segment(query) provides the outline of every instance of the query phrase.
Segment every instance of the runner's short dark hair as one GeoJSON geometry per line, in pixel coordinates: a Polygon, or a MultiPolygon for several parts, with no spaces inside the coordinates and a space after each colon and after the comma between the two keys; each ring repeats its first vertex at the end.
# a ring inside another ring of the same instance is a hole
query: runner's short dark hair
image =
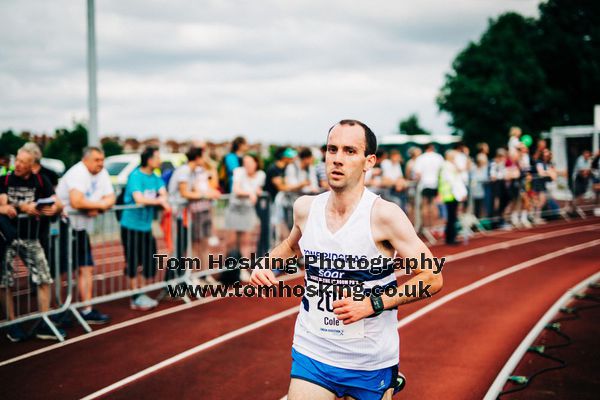
{"type": "Polygon", "coordinates": [[[360,121],[351,119],[345,119],[340,121],[336,124],[331,127],[328,132],[328,136],[331,131],[336,125],[346,125],[351,126],[358,125],[362,127],[365,132],[365,145],[366,143],[365,152],[365,157],[376,153],[377,147],[377,140],[375,135],[371,129],[367,125],[360,121]]]}

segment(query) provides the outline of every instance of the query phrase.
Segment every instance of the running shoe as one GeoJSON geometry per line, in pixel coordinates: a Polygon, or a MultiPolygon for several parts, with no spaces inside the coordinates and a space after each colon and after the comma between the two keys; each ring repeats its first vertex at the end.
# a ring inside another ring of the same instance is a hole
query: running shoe
{"type": "Polygon", "coordinates": [[[399,391],[403,390],[406,384],[406,379],[404,375],[400,372],[398,372],[398,377],[397,375],[396,381],[394,385],[394,394],[398,393],[399,391]]]}

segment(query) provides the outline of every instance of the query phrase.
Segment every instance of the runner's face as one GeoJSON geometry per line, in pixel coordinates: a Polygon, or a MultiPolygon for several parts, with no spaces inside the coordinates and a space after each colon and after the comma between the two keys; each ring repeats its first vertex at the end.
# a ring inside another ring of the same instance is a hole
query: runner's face
{"type": "Polygon", "coordinates": [[[365,140],[365,133],[362,127],[358,125],[336,125],[331,131],[328,137],[326,160],[326,168],[329,185],[334,190],[340,191],[348,187],[352,187],[358,184],[364,184],[364,173],[374,166],[375,160],[375,155],[365,156],[366,141],[365,140]]]}

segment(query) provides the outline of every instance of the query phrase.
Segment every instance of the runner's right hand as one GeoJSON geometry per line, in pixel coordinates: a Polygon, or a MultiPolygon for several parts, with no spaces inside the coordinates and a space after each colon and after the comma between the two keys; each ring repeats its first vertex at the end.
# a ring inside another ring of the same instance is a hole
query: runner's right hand
{"type": "Polygon", "coordinates": [[[253,286],[264,285],[269,286],[278,284],[278,281],[273,273],[273,271],[269,269],[254,269],[251,275],[250,282],[253,286]]]}

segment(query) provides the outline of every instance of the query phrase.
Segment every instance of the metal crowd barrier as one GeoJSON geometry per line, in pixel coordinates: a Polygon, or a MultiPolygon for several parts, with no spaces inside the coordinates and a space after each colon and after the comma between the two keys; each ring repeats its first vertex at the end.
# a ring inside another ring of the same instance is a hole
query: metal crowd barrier
{"type": "MultiPolygon", "coordinates": [[[[122,226],[119,219],[124,210],[141,210],[145,212],[151,212],[152,207],[132,205],[118,205],[93,218],[93,228],[89,233],[89,242],[83,239],[83,232],[72,229],[67,230],[70,243],[73,247],[72,257],[68,257],[74,271],[80,274],[79,269],[90,264],[89,253],[94,263],[92,270],[93,278],[91,299],[82,298],[82,289],[77,285],[77,291],[73,294],[74,300],[69,307],[85,330],[89,332],[91,328],[78,313],[76,309],[130,297],[137,294],[165,289],[168,284],[175,285],[189,281],[193,270],[187,269],[176,270],[175,274],[168,274],[174,271],[165,265],[159,265],[154,254],[163,254],[169,257],[192,257],[188,250],[178,255],[178,250],[185,249],[185,243],[190,243],[191,229],[182,230],[182,221],[191,221],[188,208],[182,206],[170,216],[162,214],[154,221],[150,232],[143,232],[127,229],[122,226]],[[130,286],[135,279],[135,288],[130,286]],[[181,237],[184,232],[186,237],[181,237]]],[[[83,214],[73,212],[69,217],[73,220],[83,214]]],[[[184,297],[184,301],[189,302],[190,298],[184,297]]]]}
{"type": "MultiPolygon", "coordinates": [[[[491,181],[477,182],[471,178],[467,186],[467,192],[468,196],[462,207],[458,220],[459,228],[459,234],[466,242],[474,233],[474,229],[483,233],[496,228],[498,223],[503,220],[503,215],[497,215],[498,208],[502,208],[502,214],[506,208],[497,206],[494,202],[505,201],[509,204],[516,199],[510,201],[499,199],[499,195],[506,195],[497,191],[494,187],[504,183],[504,181],[491,181]],[[484,197],[476,199],[473,195],[476,183],[483,185],[484,197]],[[475,208],[477,200],[481,200],[479,205],[483,212],[476,216],[475,208]]],[[[407,187],[401,192],[397,192],[391,188],[368,188],[385,199],[394,202],[402,208],[412,223],[416,231],[420,234],[431,244],[437,243],[436,236],[444,231],[444,225],[435,224],[425,225],[422,208],[423,200],[422,192],[423,188],[420,182],[407,181],[407,187]]],[[[566,181],[559,176],[557,180],[550,183],[546,189],[547,201],[554,203],[555,196],[568,205],[572,200],[572,195],[566,181]]],[[[555,217],[569,219],[567,206],[555,208],[551,207],[532,216],[547,218],[555,217]]],[[[533,175],[531,184],[536,186],[541,183],[546,186],[545,179],[533,175]]],[[[440,219],[445,220],[443,213],[445,205],[441,202],[436,204],[440,214],[440,219]]],[[[521,203],[519,190],[519,198],[515,201],[521,203]]],[[[585,209],[590,207],[580,207],[585,209]]]]}
{"type": "MultiPolygon", "coordinates": [[[[463,204],[463,209],[458,219],[460,235],[466,242],[474,233],[473,228],[482,233],[498,228],[501,221],[509,222],[510,214],[505,218],[506,211],[509,204],[517,205],[522,211],[521,186],[516,189],[518,196],[511,198],[508,192],[511,188],[501,185],[508,185],[506,180],[487,180],[478,182],[471,178],[467,186],[467,199],[463,204]],[[484,197],[474,198],[475,185],[482,185],[484,197]],[[476,213],[476,201],[479,201],[480,213],[476,213]]],[[[535,218],[558,218],[569,219],[568,210],[573,198],[567,182],[559,176],[556,181],[548,181],[542,177],[532,176],[530,190],[539,189],[543,184],[546,197],[545,210],[536,211],[534,206],[530,206],[527,211],[533,211],[528,215],[535,218]],[[562,207],[558,206],[557,199],[565,203],[562,207]]],[[[443,226],[424,227],[420,223],[420,219],[416,218],[415,226],[431,244],[437,242],[431,231],[442,230],[443,226]]],[[[421,200],[421,190],[418,189],[415,199],[417,203],[421,200]]],[[[519,186],[524,183],[519,178],[519,186]]]]}
{"type": "MultiPolygon", "coordinates": [[[[171,269],[164,265],[159,268],[155,260],[147,260],[152,253],[165,254],[169,257],[199,257],[200,251],[209,249],[200,240],[209,235],[218,235],[220,245],[212,249],[224,255],[228,252],[225,219],[230,195],[224,195],[217,200],[210,201],[207,209],[195,207],[193,202],[176,205],[170,217],[159,212],[159,219],[153,222],[152,234],[131,238],[122,229],[116,215],[127,209],[149,209],[145,207],[135,205],[117,206],[95,217],[93,229],[89,233],[89,243],[81,238],[65,218],[56,218],[50,222],[47,230],[41,231],[33,219],[19,216],[17,226],[17,237],[25,230],[37,229],[33,236],[43,250],[52,275],[54,293],[48,312],[41,312],[38,306],[38,286],[29,278],[30,274],[22,258],[27,256],[24,243],[18,241],[10,244],[12,253],[17,255],[9,266],[6,261],[6,249],[0,253],[3,276],[14,270],[15,282],[10,291],[4,288],[0,291],[3,314],[0,314],[0,329],[13,324],[42,319],[59,339],[63,340],[50,317],[69,310],[88,333],[91,329],[78,312],[79,308],[108,302],[129,297],[135,294],[165,290],[167,285],[189,284],[198,279],[220,274],[224,270],[203,268],[187,268],[171,269]],[[81,297],[77,281],[80,266],[88,264],[88,251],[94,260],[93,274],[92,297],[86,300],[81,297]],[[139,283],[135,289],[129,286],[127,262],[136,267],[136,277],[145,276],[145,281],[139,283]],[[14,304],[15,318],[10,320],[7,305],[14,304]],[[205,227],[206,223],[212,223],[212,228],[205,227]]],[[[424,227],[421,213],[422,191],[418,183],[410,182],[404,192],[396,193],[388,189],[378,190],[382,197],[403,206],[416,229],[432,244],[436,240],[429,227],[424,227]]],[[[266,193],[257,200],[256,211],[260,222],[252,236],[252,243],[258,255],[263,255],[275,245],[272,235],[274,228],[271,223],[272,201],[266,193]]],[[[472,184],[463,214],[459,220],[463,235],[470,236],[472,225],[483,231],[487,230],[473,214],[474,202],[472,184]]],[[[500,217],[491,215],[485,218],[491,221],[500,217]]],[[[79,213],[71,213],[69,219],[74,220],[79,213]]],[[[6,238],[2,236],[0,242],[6,244],[6,238]]],[[[7,221],[7,216],[0,216],[0,220],[7,221]]],[[[554,211],[542,213],[545,217],[554,211]]],[[[192,299],[184,297],[184,301],[188,302],[192,299]]],[[[559,215],[565,214],[561,208],[559,215]]]]}
{"type": "MultiPolygon", "coordinates": [[[[258,197],[255,207],[258,223],[254,231],[251,232],[251,246],[257,256],[261,256],[268,252],[274,245],[272,237],[273,226],[271,224],[272,202],[267,192],[258,197]]],[[[220,254],[226,255],[235,248],[235,241],[231,237],[232,230],[226,224],[226,216],[230,198],[234,195],[231,194],[222,194],[217,200],[213,200],[210,215],[213,234],[218,236],[220,243],[217,250],[220,254]]],[[[210,270],[204,269],[191,275],[195,279],[202,278],[211,275],[217,275],[223,272],[223,270],[210,270]]],[[[200,243],[192,238],[192,255],[197,256],[200,251],[202,246],[206,246],[206,243],[200,243]]],[[[193,223],[203,223],[203,218],[196,219],[192,216],[193,223]]],[[[200,228],[196,227],[196,231],[200,228]]],[[[214,247],[209,245],[209,248],[214,247]]]]}
{"type": "MultiPolygon", "coordinates": [[[[44,256],[53,275],[54,295],[48,312],[41,312],[36,304],[36,286],[30,279],[30,274],[21,257],[15,257],[10,266],[5,263],[5,251],[1,251],[3,271],[15,271],[15,281],[14,290],[2,290],[0,328],[37,319],[43,319],[60,340],[64,340],[49,316],[69,311],[88,333],[92,330],[77,309],[130,297],[136,294],[165,290],[167,285],[191,284],[194,280],[220,274],[225,271],[189,264],[184,268],[170,268],[166,265],[159,265],[156,259],[147,259],[156,253],[179,259],[183,257],[196,258],[205,244],[200,244],[200,240],[214,234],[224,237],[219,238],[218,253],[227,253],[227,227],[224,222],[230,195],[223,195],[219,200],[208,201],[208,208],[196,207],[194,202],[177,204],[170,216],[162,212],[153,223],[151,234],[133,236],[129,230],[123,230],[117,215],[128,209],[150,210],[148,206],[118,205],[103,213],[93,217],[93,227],[88,233],[89,243],[80,231],[75,231],[75,220],[85,214],[77,212],[70,213],[69,217],[52,222],[47,232],[36,231],[33,236],[46,251],[44,256]],[[78,284],[79,268],[87,266],[93,259],[91,300],[83,298],[78,284]],[[129,276],[133,276],[133,265],[136,271],[136,279],[144,275],[144,282],[140,282],[135,289],[130,286],[129,276]],[[15,318],[10,320],[7,305],[15,305],[15,318]],[[212,223],[212,230],[205,226],[212,223]]],[[[256,247],[256,252],[261,255],[271,249],[270,200],[267,194],[258,199],[256,209],[259,223],[252,237],[251,245],[256,247]]],[[[30,219],[19,215],[17,227],[17,236],[32,223],[30,219]]],[[[15,243],[17,255],[25,257],[19,242],[15,243]]],[[[187,296],[184,301],[192,301],[187,296]]]]}
{"type": "MultiPolygon", "coordinates": [[[[50,317],[57,314],[65,312],[72,305],[73,282],[72,269],[67,265],[61,272],[60,264],[58,238],[59,217],[48,217],[32,218],[25,215],[18,215],[15,219],[11,219],[6,216],[0,216],[2,220],[2,231],[0,235],[0,304],[2,305],[0,317],[0,328],[4,328],[17,323],[21,323],[40,319],[45,322],[59,340],[64,340],[50,317]],[[39,307],[44,289],[49,301],[47,312],[42,312],[39,307]],[[37,271],[35,281],[31,276],[31,268],[37,271]],[[54,282],[52,283],[43,283],[48,277],[54,282]],[[52,298],[52,290],[50,285],[54,285],[54,298],[52,298]],[[8,316],[13,312],[15,319],[8,316]],[[16,221],[13,231],[12,223],[16,221]]],[[[31,327],[31,333],[36,329],[40,321],[31,327]]]]}
{"type": "MultiPolygon", "coordinates": [[[[491,181],[477,182],[471,178],[466,188],[468,196],[458,217],[459,230],[458,236],[467,242],[470,236],[474,235],[474,229],[482,233],[498,228],[497,224],[504,219],[504,215],[497,215],[498,206],[494,203],[500,201],[498,193],[493,189],[493,185],[500,185],[499,181],[491,181]],[[474,186],[479,183],[483,185],[484,197],[476,199],[473,194],[474,186]],[[480,199],[480,207],[483,212],[477,216],[475,212],[475,204],[480,199]]],[[[420,182],[407,181],[407,187],[401,192],[396,192],[390,188],[368,188],[384,198],[399,205],[404,211],[413,224],[416,231],[420,234],[431,244],[437,243],[436,238],[437,234],[444,231],[444,225],[434,224],[430,226],[425,225],[421,208],[423,203],[422,188],[420,182]]],[[[564,202],[563,207],[550,207],[535,214],[529,214],[533,217],[569,219],[568,206],[572,200],[572,194],[565,179],[559,176],[557,180],[546,185],[544,178],[532,176],[532,185],[536,185],[540,182],[547,186],[546,190],[547,202],[556,203],[555,199],[564,202]]],[[[289,201],[286,207],[285,216],[291,215],[293,202],[289,201]]],[[[436,204],[442,213],[445,206],[443,202],[436,204]]],[[[594,206],[581,206],[584,211],[594,206]]],[[[271,226],[272,232],[275,227],[271,226]]],[[[502,211],[504,214],[505,206],[502,211]]]]}

